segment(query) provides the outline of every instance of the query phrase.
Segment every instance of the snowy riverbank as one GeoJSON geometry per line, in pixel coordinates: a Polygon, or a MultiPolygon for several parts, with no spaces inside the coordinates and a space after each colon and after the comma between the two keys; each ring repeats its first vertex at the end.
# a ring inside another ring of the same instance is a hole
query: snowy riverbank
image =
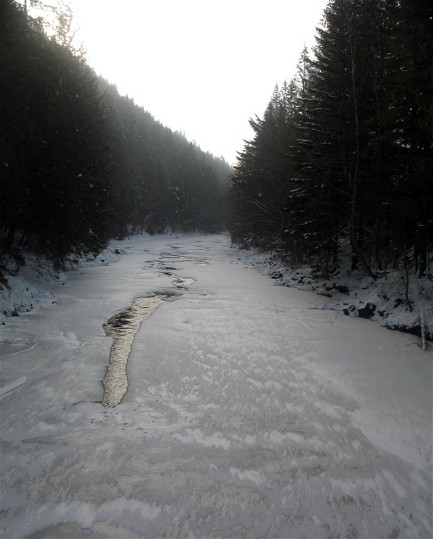
{"type": "MultiPolygon", "coordinates": [[[[291,287],[301,290],[311,291],[330,298],[321,308],[343,312],[345,315],[370,319],[391,330],[398,330],[416,335],[419,339],[419,345],[423,345],[422,328],[424,324],[425,339],[433,340],[433,278],[425,277],[421,279],[411,274],[407,287],[405,275],[400,271],[384,272],[376,281],[359,273],[353,273],[343,269],[326,279],[315,276],[313,267],[291,267],[283,262],[278,256],[268,253],[262,253],[252,250],[240,250],[236,249],[240,260],[250,264],[260,272],[275,280],[276,285],[291,287]]],[[[425,348],[429,348],[429,343],[424,343],[425,348]]]]}
{"type": "MultiPolygon", "coordinates": [[[[430,276],[420,279],[411,274],[407,286],[405,275],[400,271],[385,272],[376,280],[358,274],[343,270],[326,279],[315,276],[312,267],[291,267],[280,260],[277,256],[252,250],[242,250],[232,247],[236,257],[274,280],[275,284],[313,292],[330,298],[321,308],[343,312],[345,315],[370,319],[389,329],[398,330],[416,335],[419,340],[419,345],[429,349],[429,343],[423,340],[423,325],[425,339],[433,341],[433,280],[430,276]]],[[[22,267],[19,274],[8,278],[9,289],[0,289],[0,324],[5,324],[8,317],[40,308],[57,300],[51,290],[52,286],[65,282],[65,274],[55,270],[48,261],[29,255],[26,258],[26,265],[22,267]]],[[[68,269],[78,269],[93,266],[107,265],[119,259],[122,254],[123,241],[113,241],[105,250],[95,257],[90,256],[69,260],[68,269]]]]}
{"type": "MultiPolygon", "coordinates": [[[[56,298],[51,289],[59,284],[64,285],[67,279],[64,272],[54,268],[52,263],[44,257],[38,257],[29,253],[24,256],[25,263],[20,269],[17,275],[7,275],[8,286],[0,289],[0,325],[6,324],[9,317],[15,317],[27,312],[40,309],[48,305],[56,303],[56,298]]],[[[97,256],[71,257],[66,263],[66,270],[78,270],[86,267],[107,265],[118,259],[121,255],[121,242],[114,242],[97,256]]]]}

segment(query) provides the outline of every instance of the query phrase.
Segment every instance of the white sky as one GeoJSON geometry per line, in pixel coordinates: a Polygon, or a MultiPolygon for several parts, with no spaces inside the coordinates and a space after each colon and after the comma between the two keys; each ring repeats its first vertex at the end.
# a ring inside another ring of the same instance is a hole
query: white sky
{"type": "Polygon", "coordinates": [[[256,114],[261,116],[270,98],[275,85],[291,79],[304,44],[313,45],[315,30],[328,0],[70,0],[75,16],[75,25],[79,27],[77,37],[87,51],[87,62],[100,74],[116,85],[121,94],[127,94],[162,123],[175,130],[184,132],[188,139],[196,141],[202,149],[223,157],[233,165],[238,151],[243,150],[244,140],[253,136],[247,120],[256,114]]]}

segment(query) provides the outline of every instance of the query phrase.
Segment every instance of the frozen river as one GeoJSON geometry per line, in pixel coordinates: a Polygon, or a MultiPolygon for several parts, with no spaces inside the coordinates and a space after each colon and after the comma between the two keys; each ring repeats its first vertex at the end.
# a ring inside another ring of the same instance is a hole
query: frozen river
{"type": "Polygon", "coordinates": [[[275,286],[272,280],[256,272],[229,243],[226,235],[135,238],[114,244],[125,253],[112,265],[87,268],[68,274],[66,284],[53,289],[58,303],[11,320],[1,328],[2,354],[0,385],[1,425],[1,483],[0,534],[2,538],[32,537],[37,538],[232,537],[426,538],[432,536],[432,356],[419,350],[413,337],[389,331],[371,322],[314,308],[327,300],[309,293],[275,286]],[[103,384],[113,340],[103,329],[108,319],[131,306],[136,298],[159,298],[151,315],[136,325],[128,343],[127,390],[119,405],[103,406],[103,384]]]}

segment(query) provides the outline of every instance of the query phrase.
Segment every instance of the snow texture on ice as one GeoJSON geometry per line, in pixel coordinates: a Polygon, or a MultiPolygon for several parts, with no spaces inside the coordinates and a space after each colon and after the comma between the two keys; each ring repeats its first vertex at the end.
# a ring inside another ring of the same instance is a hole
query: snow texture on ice
{"type": "Polygon", "coordinates": [[[8,319],[2,331],[0,386],[2,390],[0,535],[5,538],[128,537],[357,537],[432,537],[432,355],[419,350],[416,336],[387,330],[368,320],[344,316],[341,312],[317,308],[330,300],[308,292],[274,285],[274,280],[259,273],[225,236],[190,236],[132,238],[110,246],[123,252],[113,264],[83,267],[45,285],[57,303],[8,319]],[[176,276],[194,278],[194,286],[177,292],[176,301],[165,301],[137,330],[128,363],[128,392],[116,408],[104,408],[101,403],[103,379],[112,342],[102,327],[111,315],[131,305],[134,299],[174,289],[176,276]]]}

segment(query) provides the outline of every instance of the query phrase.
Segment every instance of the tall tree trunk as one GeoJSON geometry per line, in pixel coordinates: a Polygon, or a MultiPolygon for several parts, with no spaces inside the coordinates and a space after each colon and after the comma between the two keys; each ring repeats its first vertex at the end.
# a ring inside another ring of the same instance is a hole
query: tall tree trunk
{"type": "Polygon", "coordinates": [[[352,183],[351,200],[351,211],[349,227],[349,234],[353,254],[362,265],[367,274],[372,278],[376,280],[377,276],[372,271],[364,256],[359,242],[358,233],[358,224],[359,186],[360,150],[360,136],[359,113],[359,108],[357,92],[356,77],[356,69],[355,50],[351,36],[349,40],[351,59],[351,76],[353,104],[353,109],[355,128],[355,145],[356,143],[354,170],[352,183]]]}

